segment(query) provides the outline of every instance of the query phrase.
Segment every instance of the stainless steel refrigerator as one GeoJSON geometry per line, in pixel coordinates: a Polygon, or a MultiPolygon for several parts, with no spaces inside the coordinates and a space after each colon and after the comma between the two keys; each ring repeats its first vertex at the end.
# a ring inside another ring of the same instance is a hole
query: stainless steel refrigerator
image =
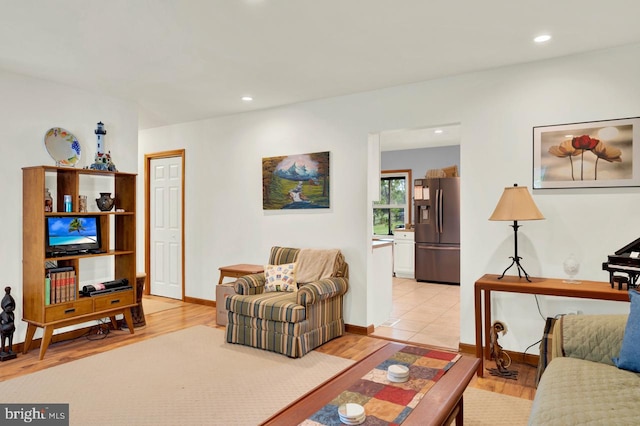
{"type": "Polygon", "coordinates": [[[415,236],[415,280],[441,283],[460,284],[460,187],[459,176],[451,178],[419,179],[414,182],[415,236]]]}

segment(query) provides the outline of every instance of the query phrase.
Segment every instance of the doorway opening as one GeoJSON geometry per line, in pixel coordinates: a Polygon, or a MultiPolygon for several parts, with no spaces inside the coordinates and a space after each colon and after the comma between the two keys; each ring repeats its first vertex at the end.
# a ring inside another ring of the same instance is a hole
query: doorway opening
{"type": "MultiPolygon", "coordinates": [[[[417,343],[449,349],[458,350],[460,330],[460,313],[459,309],[460,289],[459,285],[449,285],[432,282],[417,281],[406,274],[395,275],[392,280],[392,309],[390,317],[386,322],[375,327],[373,335],[400,341],[417,343]]],[[[453,166],[460,170],[460,124],[454,124],[425,128],[385,131],[378,133],[380,144],[380,170],[410,170],[414,180],[426,178],[428,172],[453,166]]],[[[412,209],[415,198],[413,181],[410,190],[412,209]]],[[[402,241],[402,255],[406,257],[406,241],[402,241]]],[[[414,228],[417,219],[415,214],[409,222],[414,228]]],[[[396,258],[397,246],[394,241],[394,256],[396,258]]],[[[394,273],[398,262],[394,259],[394,273]]],[[[415,242],[412,255],[415,260],[415,242]]]]}

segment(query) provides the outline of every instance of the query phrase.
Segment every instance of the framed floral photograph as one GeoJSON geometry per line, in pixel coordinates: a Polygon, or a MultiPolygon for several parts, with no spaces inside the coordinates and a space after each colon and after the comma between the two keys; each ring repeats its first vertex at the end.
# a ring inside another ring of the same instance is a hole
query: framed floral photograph
{"type": "Polygon", "coordinates": [[[533,127],[533,189],[576,188],[615,187],[627,187],[640,186],[640,117],[554,125],[533,127]]]}

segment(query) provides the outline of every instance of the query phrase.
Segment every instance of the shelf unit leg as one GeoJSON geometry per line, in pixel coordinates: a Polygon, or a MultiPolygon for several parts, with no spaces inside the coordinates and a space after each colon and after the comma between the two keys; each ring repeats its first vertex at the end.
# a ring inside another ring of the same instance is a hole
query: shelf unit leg
{"type": "Polygon", "coordinates": [[[34,325],[29,323],[27,329],[25,340],[23,344],[23,354],[26,354],[29,350],[30,349],[37,326],[34,325]]]}
{"type": "Polygon", "coordinates": [[[44,329],[43,336],[41,342],[39,355],[39,359],[42,360],[51,341],[54,329],[52,326],[45,326],[44,329]]]}
{"type": "Polygon", "coordinates": [[[130,332],[130,334],[134,334],[134,325],[132,316],[130,308],[128,308],[123,311],[124,319],[130,332]]]}
{"type": "Polygon", "coordinates": [[[109,317],[111,322],[111,325],[113,330],[117,330],[118,328],[117,321],[115,315],[109,317]]]}

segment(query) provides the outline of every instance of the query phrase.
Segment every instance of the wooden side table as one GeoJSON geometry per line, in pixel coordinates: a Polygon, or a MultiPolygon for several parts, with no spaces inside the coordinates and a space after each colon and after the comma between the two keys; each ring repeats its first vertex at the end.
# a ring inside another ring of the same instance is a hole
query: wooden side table
{"type": "Polygon", "coordinates": [[[235,264],[237,265],[224,266],[219,268],[220,276],[216,290],[216,306],[217,310],[216,321],[218,325],[225,326],[227,323],[227,313],[225,301],[226,297],[235,294],[232,282],[223,284],[224,277],[237,278],[247,275],[259,273],[264,271],[263,265],[245,264],[235,264]]]}
{"type": "Polygon", "coordinates": [[[264,265],[244,264],[235,264],[237,265],[224,266],[219,268],[220,272],[220,276],[218,284],[222,284],[224,277],[238,278],[245,275],[260,273],[264,271],[264,265]]]}

